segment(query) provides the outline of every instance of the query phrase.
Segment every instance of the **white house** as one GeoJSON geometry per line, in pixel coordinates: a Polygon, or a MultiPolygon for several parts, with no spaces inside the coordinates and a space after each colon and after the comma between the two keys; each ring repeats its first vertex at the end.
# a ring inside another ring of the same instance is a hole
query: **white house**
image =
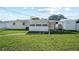
{"type": "Polygon", "coordinates": [[[29,20],[16,20],[12,21],[4,21],[4,22],[6,25],[6,29],[25,29],[29,27],[29,20]]]}

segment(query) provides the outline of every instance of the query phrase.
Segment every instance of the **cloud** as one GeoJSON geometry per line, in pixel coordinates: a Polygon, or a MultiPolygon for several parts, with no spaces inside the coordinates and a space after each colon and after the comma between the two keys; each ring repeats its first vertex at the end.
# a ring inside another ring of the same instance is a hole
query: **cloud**
{"type": "Polygon", "coordinates": [[[1,12],[0,15],[0,20],[7,21],[7,20],[11,20],[22,19],[29,19],[29,17],[19,14],[14,14],[6,12],[1,12]]]}
{"type": "Polygon", "coordinates": [[[33,9],[32,10],[36,8],[34,7],[23,7],[24,11],[25,10],[29,8],[33,9]]]}
{"type": "Polygon", "coordinates": [[[70,19],[79,19],[79,14],[73,13],[75,14],[71,13],[67,13],[69,14],[65,14],[66,17],[70,19]]]}
{"type": "Polygon", "coordinates": [[[65,11],[70,11],[72,9],[68,7],[69,8],[64,8],[65,11]]]}
{"type": "Polygon", "coordinates": [[[39,17],[44,17],[48,18],[50,15],[55,14],[61,14],[60,10],[63,8],[57,7],[48,7],[46,8],[42,8],[38,9],[39,14],[38,12],[39,17]]]}
{"type": "MultiPolygon", "coordinates": [[[[69,7],[46,7],[48,8],[44,8],[38,9],[39,13],[40,16],[39,17],[41,16],[46,17],[48,17],[53,14],[61,14],[65,15],[66,14],[66,16],[70,17],[70,15],[72,16],[74,14],[69,14],[70,12],[67,11],[71,11],[71,8],[69,7]],[[63,13],[63,11],[64,11],[64,12],[63,13]],[[47,15],[48,16],[46,16],[46,15],[47,15]],[[67,12],[67,13],[66,13],[66,12],[67,12]]],[[[74,15],[74,16],[75,16],[76,15],[74,15]]]]}
{"type": "Polygon", "coordinates": [[[39,12],[45,11],[46,13],[53,14],[60,13],[61,8],[59,7],[50,7],[46,8],[38,9],[39,12]]]}

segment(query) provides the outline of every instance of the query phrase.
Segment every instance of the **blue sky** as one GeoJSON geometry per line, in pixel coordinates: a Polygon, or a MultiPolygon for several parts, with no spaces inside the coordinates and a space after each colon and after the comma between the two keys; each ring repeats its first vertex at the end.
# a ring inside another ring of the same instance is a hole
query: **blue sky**
{"type": "Polygon", "coordinates": [[[48,18],[50,15],[55,14],[62,14],[66,17],[71,19],[75,19],[79,18],[79,7],[0,7],[0,20],[6,21],[9,20],[24,19],[28,19],[32,16],[36,16],[42,18],[48,18]]]}

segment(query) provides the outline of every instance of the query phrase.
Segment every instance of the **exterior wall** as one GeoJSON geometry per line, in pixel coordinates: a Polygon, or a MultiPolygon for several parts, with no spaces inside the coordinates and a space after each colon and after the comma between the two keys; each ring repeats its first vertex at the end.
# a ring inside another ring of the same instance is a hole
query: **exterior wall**
{"type": "Polygon", "coordinates": [[[0,29],[5,29],[6,28],[6,24],[2,22],[0,22],[0,29]]]}
{"type": "Polygon", "coordinates": [[[50,30],[54,30],[55,28],[55,24],[57,23],[53,22],[49,22],[49,28],[50,30]]]}
{"type": "Polygon", "coordinates": [[[76,23],[76,30],[79,31],[79,23],[76,23]]]}
{"type": "Polygon", "coordinates": [[[48,20],[31,20],[30,23],[31,24],[29,25],[34,24],[35,26],[29,26],[29,31],[48,31],[48,20]],[[37,26],[35,25],[37,24],[41,24],[41,26],[37,26]],[[47,24],[47,26],[42,26],[43,24],[47,24]]]}
{"type": "Polygon", "coordinates": [[[24,28],[29,27],[29,22],[27,21],[11,21],[6,23],[7,27],[7,29],[26,29],[24,28]],[[15,23],[15,25],[12,24],[15,23]],[[22,24],[25,23],[25,25],[22,24]]]}
{"type": "Polygon", "coordinates": [[[55,30],[56,28],[56,22],[59,22],[56,20],[49,20],[48,22],[49,30],[55,30]]]}
{"type": "Polygon", "coordinates": [[[76,24],[75,20],[71,20],[67,19],[68,20],[63,20],[59,22],[59,23],[63,25],[63,29],[66,30],[76,30],[76,24]]]}
{"type": "Polygon", "coordinates": [[[29,31],[48,31],[48,26],[30,26],[29,29],[29,31]]]}

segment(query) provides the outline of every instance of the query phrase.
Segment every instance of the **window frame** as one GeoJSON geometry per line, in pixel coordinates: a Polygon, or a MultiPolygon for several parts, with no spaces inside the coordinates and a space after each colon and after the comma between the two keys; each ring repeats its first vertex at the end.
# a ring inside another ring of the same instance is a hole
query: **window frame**
{"type": "Polygon", "coordinates": [[[41,26],[41,24],[36,24],[36,26],[41,26]]]}
{"type": "Polygon", "coordinates": [[[42,24],[42,26],[48,26],[48,24],[42,24]]]}
{"type": "Polygon", "coordinates": [[[30,26],[35,26],[35,24],[30,24],[30,26]]]}

